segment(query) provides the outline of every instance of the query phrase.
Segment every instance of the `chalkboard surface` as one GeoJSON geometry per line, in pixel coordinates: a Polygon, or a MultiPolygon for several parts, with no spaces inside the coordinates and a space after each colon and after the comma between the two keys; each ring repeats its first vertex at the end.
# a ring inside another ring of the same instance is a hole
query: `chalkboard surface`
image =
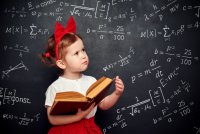
{"type": "Polygon", "coordinates": [[[114,78],[117,74],[123,79],[125,86],[125,91],[116,105],[107,111],[98,110],[95,121],[101,127],[103,134],[162,134],[200,134],[200,67],[200,0],[83,0],[39,0],[35,1],[31,0],[7,0],[1,3],[0,10],[1,25],[0,26],[0,58],[1,62],[0,69],[0,120],[1,124],[0,129],[0,134],[10,134],[17,133],[24,134],[28,133],[35,134],[46,134],[51,126],[48,122],[44,105],[46,88],[58,77],[57,70],[44,66],[39,60],[38,55],[44,51],[44,45],[47,39],[53,33],[55,21],[57,21],[64,25],[70,15],[73,15],[77,25],[77,31],[83,37],[87,52],[90,58],[90,64],[88,69],[84,74],[91,75],[97,78],[104,76],[114,78]]]}

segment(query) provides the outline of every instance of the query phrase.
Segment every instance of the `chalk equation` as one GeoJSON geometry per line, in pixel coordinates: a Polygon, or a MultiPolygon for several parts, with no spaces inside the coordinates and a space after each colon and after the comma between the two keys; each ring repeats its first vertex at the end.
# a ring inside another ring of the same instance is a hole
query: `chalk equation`
{"type": "Polygon", "coordinates": [[[6,8],[4,11],[4,12],[7,16],[7,13],[10,17],[11,15],[11,18],[17,17],[22,18],[28,17],[27,16],[28,13],[25,11],[25,7],[20,8],[22,9],[17,9],[14,5],[12,8],[6,8]]]}
{"type": "Polygon", "coordinates": [[[22,35],[28,33],[28,34],[30,38],[31,39],[35,39],[38,37],[36,36],[45,35],[49,35],[50,31],[49,33],[49,29],[45,28],[37,28],[39,27],[34,24],[33,24],[28,27],[30,28],[26,28],[25,26],[15,26],[7,27],[5,31],[5,34],[17,35],[15,34],[22,35]]]}
{"type": "Polygon", "coordinates": [[[110,65],[105,65],[107,66],[103,67],[103,69],[105,72],[110,70],[114,68],[115,66],[120,65],[118,66],[123,67],[129,64],[131,59],[133,58],[133,56],[135,53],[132,47],[130,47],[128,52],[129,54],[127,56],[123,57],[120,55],[119,54],[120,59],[119,60],[109,64],[110,65]]]}
{"type": "Polygon", "coordinates": [[[18,45],[20,44],[15,44],[14,46],[6,45],[4,45],[4,50],[6,51],[11,50],[12,51],[19,52],[19,55],[17,55],[21,58],[22,58],[24,53],[30,53],[30,51],[28,47],[29,46],[18,45]]]}
{"type": "Polygon", "coordinates": [[[30,114],[28,118],[27,113],[24,113],[23,116],[19,115],[14,114],[16,113],[11,114],[13,113],[4,113],[2,116],[2,117],[4,120],[8,120],[17,121],[18,125],[23,126],[28,126],[32,124],[30,123],[39,122],[40,117],[40,113],[38,113],[34,115],[30,116],[30,114]]]}
{"type": "Polygon", "coordinates": [[[131,0],[127,1],[121,0],[123,1],[117,0],[112,0],[112,2],[108,2],[98,1],[95,3],[95,6],[87,6],[89,5],[87,1],[83,0],[78,3],[80,4],[74,4],[67,1],[62,1],[48,0],[50,1],[45,1],[41,3],[37,3],[29,2],[27,3],[28,7],[28,11],[30,11],[32,16],[39,18],[42,17],[56,17],[56,21],[63,21],[64,16],[68,14],[75,16],[82,17],[86,17],[92,19],[103,19],[109,21],[107,22],[112,22],[118,20],[124,20],[128,19],[131,21],[133,21],[137,19],[137,14],[135,8],[136,7],[131,7],[122,13],[112,14],[109,11],[117,5],[128,5],[132,2],[135,2],[131,0]],[[53,5],[54,5],[55,9],[56,10],[46,11],[38,11],[41,9],[46,8],[53,5]]]}
{"type": "Polygon", "coordinates": [[[155,75],[156,78],[158,78],[162,76],[163,76],[162,70],[161,72],[160,70],[161,66],[156,64],[158,64],[158,59],[151,59],[150,64],[149,62],[150,68],[147,69],[135,75],[132,75],[131,78],[131,82],[134,84],[136,80],[145,76],[147,76],[154,72],[156,72],[155,75]]]}
{"type": "Polygon", "coordinates": [[[164,120],[165,118],[170,124],[173,120],[172,116],[176,116],[176,114],[178,114],[182,117],[187,115],[191,113],[190,105],[191,106],[195,105],[194,104],[194,102],[190,102],[189,104],[185,104],[187,103],[183,100],[182,100],[178,102],[178,104],[177,108],[172,110],[171,112],[169,109],[169,107],[164,107],[166,108],[162,109],[162,115],[160,117],[154,118],[153,119],[153,123],[156,124],[160,121],[164,120]]]}
{"type": "Polygon", "coordinates": [[[154,11],[150,13],[146,14],[144,14],[144,20],[147,21],[148,21],[155,16],[157,16],[158,15],[161,22],[163,19],[163,17],[162,12],[166,11],[168,8],[171,13],[172,13],[178,10],[179,6],[180,5],[175,3],[177,3],[177,0],[172,0],[174,1],[169,1],[169,3],[167,3],[159,8],[155,5],[153,5],[153,7],[154,11]]]}
{"type": "Polygon", "coordinates": [[[0,106],[9,105],[13,106],[17,103],[26,104],[31,104],[31,100],[30,98],[17,96],[17,90],[15,89],[11,89],[0,87],[0,106]]]}
{"type": "Polygon", "coordinates": [[[182,53],[180,53],[176,52],[176,47],[174,46],[167,46],[165,50],[163,51],[159,50],[156,48],[154,52],[155,55],[164,55],[169,57],[165,60],[168,62],[170,62],[174,59],[180,59],[180,64],[182,65],[191,66],[193,61],[199,61],[199,57],[197,56],[193,56],[192,51],[191,49],[184,48],[186,49],[182,50],[182,53]]]}
{"type": "Polygon", "coordinates": [[[157,88],[150,90],[148,90],[149,98],[142,100],[138,98],[140,97],[135,97],[137,103],[116,109],[117,119],[116,117],[116,122],[115,122],[110,125],[106,126],[103,130],[104,134],[105,134],[111,129],[120,125],[119,121],[122,120],[124,124],[121,124],[121,129],[129,125],[126,121],[128,119],[123,118],[123,115],[126,114],[130,115],[131,117],[135,117],[141,115],[146,112],[149,111],[149,112],[153,112],[154,110],[159,111],[163,114],[157,117],[152,116],[152,124],[155,125],[162,121],[167,121],[168,123],[172,123],[177,117],[182,118],[190,114],[192,110],[191,111],[191,107],[195,105],[194,101],[185,102],[187,101],[182,97],[182,99],[178,101],[172,100],[176,97],[181,96],[185,93],[187,96],[190,91],[190,86],[188,82],[184,80],[181,80],[177,88],[177,89],[174,90],[172,95],[168,96],[167,94],[166,96],[164,91],[163,93],[163,87],[159,86],[157,88]],[[176,104],[175,106],[171,106],[172,101],[176,104]],[[160,106],[165,107],[160,110],[161,109],[157,107],[160,106]]]}
{"type": "Polygon", "coordinates": [[[129,31],[126,32],[124,26],[117,26],[113,29],[115,30],[107,30],[107,25],[105,24],[101,24],[103,25],[99,25],[97,29],[95,29],[87,28],[87,32],[86,32],[87,34],[91,33],[91,34],[95,33],[100,34],[99,37],[99,39],[104,39],[107,34],[109,35],[113,35],[113,40],[122,41],[126,39],[126,36],[131,35],[131,32],[129,31]]]}
{"type": "Polygon", "coordinates": [[[179,26],[175,29],[172,29],[170,26],[166,25],[161,29],[163,30],[159,30],[155,28],[151,29],[149,29],[149,28],[144,31],[140,32],[140,36],[141,38],[152,39],[156,38],[163,37],[164,41],[171,41],[171,38],[176,36],[180,36],[183,35],[187,28],[188,29],[199,29],[200,25],[200,22],[198,21],[194,22],[196,23],[187,24],[185,25],[183,24],[179,26]]]}

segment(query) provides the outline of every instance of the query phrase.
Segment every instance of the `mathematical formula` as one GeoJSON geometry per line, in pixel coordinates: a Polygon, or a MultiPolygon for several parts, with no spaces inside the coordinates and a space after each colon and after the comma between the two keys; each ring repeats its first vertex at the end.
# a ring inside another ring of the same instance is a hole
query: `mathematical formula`
{"type": "Polygon", "coordinates": [[[26,97],[21,97],[17,96],[17,90],[15,89],[11,89],[0,87],[0,106],[5,105],[11,105],[13,106],[17,103],[27,104],[31,104],[31,99],[26,97]]]}

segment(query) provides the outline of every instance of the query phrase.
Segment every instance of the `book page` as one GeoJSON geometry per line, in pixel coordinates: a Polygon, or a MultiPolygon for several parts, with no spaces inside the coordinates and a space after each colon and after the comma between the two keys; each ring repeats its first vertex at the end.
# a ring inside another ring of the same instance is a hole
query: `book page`
{"type": "Polygon", "coordinates": [[[80,98],[81,100],[81,98],[85,98],[85,96],[80,93],[73,91],[67,91],[69,92],[64,92],[56,93],[55,101],[56,100],[72,100],[80,98]]]}
{"type": "Polygon", "coordinates": [[[102,76],[104,77],[102,77],[99,79],[94,83],[90,86],[86,93],[86,97],[94,88],[95,90],[95,86],[96,88],[102,81],[106,79],[106,77],[102,76]]]}
{"type": "Polygon", "coordinates": [[[92,90],[88,93],[87,97],[92,98],[96,97],[98,94],[104,90],[106,90],[107,87],[112,83],[112,79],[108,78],[105,79],[100,83],[92,90]]]}

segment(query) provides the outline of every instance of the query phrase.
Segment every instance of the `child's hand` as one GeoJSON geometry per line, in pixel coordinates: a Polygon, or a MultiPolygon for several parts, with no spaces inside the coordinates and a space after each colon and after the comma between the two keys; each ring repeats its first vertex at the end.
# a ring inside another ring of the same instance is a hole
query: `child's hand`
{"type": "Polygon", "coordinates": [[[88,109],[84,110],[82,110],[79,108],[77,113],[76,114],[79,118],[80,120],[84,118],[86,116],[91,112],[95,105],[95,103],[93,103],[88,109]]]}
{"type": "Polygon", "coordinates": [[[122,94],[124,90],[124,86],[123,81],[118,77],[120,76],[116,76],[115,81],[115,89],[116,87],[115,94],[117,95],[121,95],[122,94]]]}

